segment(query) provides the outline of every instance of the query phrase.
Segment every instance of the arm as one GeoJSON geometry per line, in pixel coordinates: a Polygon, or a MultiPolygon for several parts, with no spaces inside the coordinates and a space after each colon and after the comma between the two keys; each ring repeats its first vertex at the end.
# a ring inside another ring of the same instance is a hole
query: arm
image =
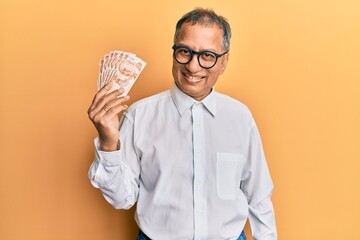
{"type": "Polygon", "coordinates": [[[140,170],[138,158],[132,146],[133,126],[129,120],[125,119],[121,125],[120,132],[121,130],[121,139],[122,145],[120,150],[111,152],[101,151],[98,136],[95,140],[95,159],[90,168],[88,174],[88,176],[93,186],[100,189],[105,199],[116,209],[128,209],[134,205],[137,200],[139,189],[139,174],[140,170]]]}
{"type": "Polygon", "coordinates": [[[275,219],[273,206],[270,197],[267,197],[260,202],[254,206],[249,205],[249,220],[254,240],[277,240],[277,235],[275,219]]]}
{"type": "Polygon", "coordinates": [[[138,164],[136,155],[132,148],[133,124],[124,117],[121,126],[121,136],[119,130],[120,123],[117,114],[128,107],[123,103],[128,100],[128,97],[117,97],[122,94],[123,90],[117,90],[108,94],[108,92],[111,87],[111,83],[107,85],[97,93],[88,111],[89,117],[98,131],[99,136],[95,140],[95,158],[89,170],[88,175],[93,186],[101,190],[106,200],[115,208],[128,209],[136,202],[138,191],[138,164]],[[130,165],[127,163],[135,163],[130,165]]]}
{"type": "Polygon", "coordinates": [[[247,198],[249,205],[249,219],[252,232],[254,239],[259,240],[277,240],[277,235],[274,211],[271,199],[273,188],[273,184],[267,165],[261,141],[258,130],[254,121],[250,128],[249,157],[246,164],[241,188],[247,198]]]}

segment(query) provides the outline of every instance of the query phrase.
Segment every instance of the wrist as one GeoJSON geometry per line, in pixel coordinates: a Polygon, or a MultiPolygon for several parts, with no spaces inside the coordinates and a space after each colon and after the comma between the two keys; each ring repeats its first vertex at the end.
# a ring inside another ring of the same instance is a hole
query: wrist
{"type": "Polygon", "coordinates": [[[109,144],[103,143],[100,141],[100,150],[103,151],[109,152],[114,151],[116,151],[120,149],[120,142],[119,140],[115,143],[107,143],[109,144]]]}

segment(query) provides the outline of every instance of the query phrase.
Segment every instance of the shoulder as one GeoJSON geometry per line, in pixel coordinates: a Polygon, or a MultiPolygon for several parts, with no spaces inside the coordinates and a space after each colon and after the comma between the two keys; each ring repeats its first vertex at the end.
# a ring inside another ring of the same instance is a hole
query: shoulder
{"type": "Polygon", "coordinates": [[[251,113],[248,107],[242,102],[241,101],[227,95],[217,92],[215,92],[217,100],[218,103],[221,104],[221,108],[230,109],[228,110],[235,111],[239,111],[245,114],[251,114],[251,113]]]}
{"type": "Polygon", "coordinates": [[[216,94],[218,110],[221,115],[233,116],[237,119],[239,118],[249,123],[253,122],[253,118],[252,114],[250,110],[244,103],[239,100],[227,95],[217,92],[215,92],[216,94]]]}
{"type": "Polygon", "coordinates": [[[133,113],[142,109],[151,108],[153,108],[163,102],[167,102],[169,101],[171,97],[170,92],[171,91],[167,90],[156,94],[139,100],[135,102],[126,110],[126,114],[128,114],[133,113]]]}

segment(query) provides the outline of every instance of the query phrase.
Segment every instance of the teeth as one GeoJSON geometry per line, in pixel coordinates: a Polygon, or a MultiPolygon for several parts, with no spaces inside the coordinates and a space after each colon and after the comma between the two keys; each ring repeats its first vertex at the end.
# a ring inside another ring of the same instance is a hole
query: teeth
{"type": "Polygon", "coordinates": [[[186,76],[190,79],[194,79],[193,80],[202,78],[198,76],[186,76]]]}
{"type": "Polygon", "coordinates": [[[184,75],[188,82],[193,83],[197,83],[202,81],[203,77],[201,76],[192,75],[184,74],[184,75]]]}

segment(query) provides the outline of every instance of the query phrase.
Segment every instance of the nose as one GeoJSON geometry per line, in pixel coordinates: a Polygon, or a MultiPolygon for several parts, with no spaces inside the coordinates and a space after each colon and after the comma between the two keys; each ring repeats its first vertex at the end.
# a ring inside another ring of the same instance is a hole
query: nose
{"type": "Polygon", "coordinates": [[[186,69],[190,72],[194,73],[199,71],[203,68],[199,65],[198,56],[199,55],[194,54],[190,62],[186,64],[186,69]]]}

